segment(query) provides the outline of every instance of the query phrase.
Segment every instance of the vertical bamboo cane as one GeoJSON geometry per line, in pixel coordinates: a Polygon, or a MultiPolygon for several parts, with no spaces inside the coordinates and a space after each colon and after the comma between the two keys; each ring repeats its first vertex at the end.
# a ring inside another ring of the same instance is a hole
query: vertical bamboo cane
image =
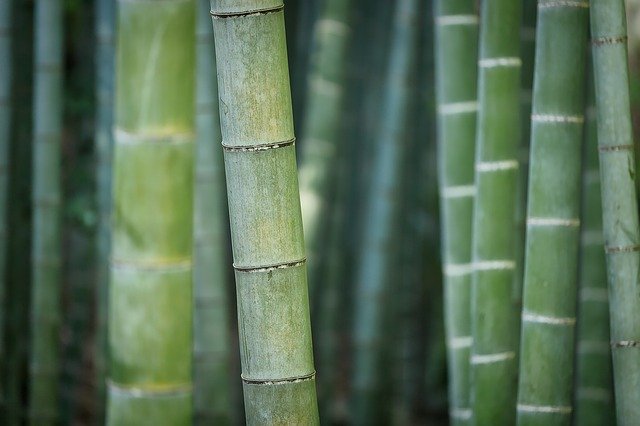
{"type": "Polygon", "coordinates": [[[473,200],[475,195],[474,176],[474,162],[477,112],[477,69],[478,19],[474,0],[440,0],[436,3],[436,76],[438,111],[438,134],[439,178],[442,232],[445,320],[448,360],[450,417],[452,424],[468,424],[471,420],[469,360],[472,339],[471,334],[471,243],[473,212],[473,200]]]}
{"type": "Polygon", "coordinates": [[[573,365],[578,263],[581,159],[583,137],[585,76],[588,3],[543,0],[538,3],[538,19],[536,39],[536,58],[531,126],[531,144],[522,321],[520,376],[518,395],[518,425],[570,424],[572,409],[573,365]]]}
{"type": "Polygon", "coordinates": [[[29,419],[31,424],[55,424],[58,416],[59,333],[60,317],[61,222],[60,213],[61,196],[60,183],[60,153],[62,114],[62,3],[58,0],[40,0],[36,2],[35,25],[35,84],[34,94],[33,205],[32,270],[31,345],[29,419]]]}
{"type": "Polygon", "coordinates": [[[319,424],[316,396],[306,275],[306,264],[295,158],[295,150],[282,0],[213,0],[211,5],[216,48],[223,143],[238,303],[238,313],[245,408],[248,424],[319,424]]]}
{"type": "Polygon", "coordinates": [[[107,420],[109,425],[152,424],[186,425],[191,423],[192,387],[191,351],[192,343],[192,253],[195,62],[195,3],[191,0],[121,0],[118,5],[119,30],[116,51],[116,100],[114,135],[113,213],[111,275],[109,314],[110,373],[107,420]]]}
{"type": "Polygon", "coordinates": [[[635,164],[630,110],[625,2],[621,0],[592,0],[591,27],[595,82],[603,214],[603,225],[609,289],[611,332],[617,419],[619,425],[628,426],[640,424],[640,318],[638,284],[638,271],[640,267],[640,237],[638,229],[638,211],[635,184],[635,164]]]}

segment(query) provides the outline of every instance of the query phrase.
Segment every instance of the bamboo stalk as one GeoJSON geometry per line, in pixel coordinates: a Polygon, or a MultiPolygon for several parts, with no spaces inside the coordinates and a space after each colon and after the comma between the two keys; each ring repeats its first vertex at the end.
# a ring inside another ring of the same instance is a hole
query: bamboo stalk
{"type": "Polygon", "coordinates": [[[585,61],[588,11],[586,3],[544,0],[538,3],[538,16],[532,118],[531,152],[530,163],[522,321],[520,376],[518,395],[518,424],[569,424],[571,419],[578,260],[580,225],[580,184],[584,113],[585,61]]]}
{"type": "Polygon", "coordinates": [[[609,303],[606,282],[606,264],[602,231],[602,215],[601,190],[598,159],[597,127],[593,78],[588,79],[588,105],[586,109],[585,142],[583,150],[582,197],[582,223],[580,245],[580,260],[578,300],[576,379],[574,394],[575,413],[574,420],[575,424],[589,426],[615,424],[615,418],[609,324],[609,303]]]}
{"type": "Polygon", "coordinates": [[[471,242],[475,190],[474,181],[474,161],[477,109],[477,70],[478,18],[474,0],[440,0],[436,3],[436,77],[438,112],[438,143],[440,202],[441,210],[444,287],[445,320],[449,381],[450,423],[457,425],[468,424],[471,420],[469,355],[471,348],[471,273],[455,273],[466,265],[468,270],[472,259],[471,242]]]}
{"type": "Polygon", "coordinates": [[[226,201],[222,153],[218,145],[221,141],[213,32],[209,13],[209,0],[197,0],[197,53],[196,128],[197,133],[194,220],[194,293],[195,300],[194,329],[194,416],[196,424],[229,424],[231,420],[230,369],[230,347],[226,290],[227,286],[228,268],[226,221],[226,201]]]}
{"type": "Polygon", "coordinates": [[[118,4],[118,37],[116,51],[116,82],[114,140],[112,253],[109,310],[110,379],[108,385],[107,423],[111,425],[138,424],[191,424],[192,406],[192,224],[195,86],[195,2],[191,0],[121,0],[118,4]]]}
{"type": "Polygon", "coordinates": [[[98,226],[96,238],[97,250],[96,293],[96,332],[94,354],[96,374],[96,406],[95,423],[104,424],[106,395],[105,382],[107,374],[107,308],[109,276],[109,263],[111,224],[111,178],[113,139],[112,135],[114,84],[113,80],[115,55],[114,42],[115,12],[115,0],[98,0],[95,4],[96,68],[96,122],[95,133],[97,198],[98,208],[98,226]]]}
{"type": "Polygon", "coordinates": [[[222,132],[238,304],[242,374],[247,424],[319,424],[316,396],[306,275],[306,264],[296,169],[293,125],[284,24],[283,4],[281,0],[248,0],[240,2],[212,0],[212,10],[217,60],[222,132]]]}
{"type": "Polygon", "coordinates": [[[471,370],[473,422],[478,425],[497,424],[512,424],[515,419],[515,400],[517,377],[516,353],[518,344],[517,311],[512,299],[516,268],[515,248],[516,244],[515,220],[519,163],[518,152],[520,132],[519,118],[520,92],[520,23],[522,11],[522,0],[488,0],[482,3],[480,29],[479,79],[478,96],[479,107],[475,172],[476,203],[474,209],[472,259],[473,268],[463,267],[449,272],[473,273],[472,292],[472,333],[471,370]]]}
{"type": "Polygon", "coordinates": [[[29,424],[55,424],[58,418],[58,406],[59,346],[58,335],[60,324],[61,223],[60,152],[62,117],[62,3],[58,0],[40,0],[36,2],[35,23],[34,109],[33,114],[34,125],[33,140],[33,220],[32,253],[31,336],[30,386],[29,393],[29,424]]]}
{"type": "Polygon", "coordinates": [[[363,230],[362,246],[355,283],[354,344],[353,398],[352,405],[353,420],[355,424],[369,424],[386,421],[389,407],[384,402],[388,372],[384,370],[385,360],[389,357],[390,348],[384,346],[387,322],[391,309],[385,301],[397,258],[389,254],[389,249],[395,247],[397,240],[394,230],[399,220],[403,154],[405,149],[403,134],[409,107],[409,78],[417,56],[418,32],[417,24],[418,0],[403,0],[396,3],[392,33],[393,37],[383,94],[383,108],[368,196],[365,223],[363,230]]]}
{"type": "Polygon", "coordinates": [[[617,422],[623,426],[640,424],[640,314],[637,308],[640,301],[638,290],[638,270],[640,266],[637,197],[634,183],[635,175],[635,164],[630,112],[625,3],[621,0],[593,0],[591,12],[591,28],[595,81],[603,215],[603,229],[607,262],[611,327],[611,341],[613,361],[617,422]]]}

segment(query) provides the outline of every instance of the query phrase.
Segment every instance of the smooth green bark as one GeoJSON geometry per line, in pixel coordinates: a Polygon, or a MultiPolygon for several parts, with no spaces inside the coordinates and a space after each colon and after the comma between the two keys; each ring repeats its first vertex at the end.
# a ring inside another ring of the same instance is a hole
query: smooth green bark
{"type": "Polygon", "coordinates": [[[29,420],[31,424],[55,424],[58,418],[59,332],[61,314],[60,309],[61,237],[61,200],[60,153],[62,118],[62,2],[58,0],[40,0],[36,2],[35,20],[34,105],[33,118],[34,122],[33,141],[33,231],[32,242],[31,347],[29,402],[29,420]]]}
{"type": "Polygon", "coordinates": [[[517,362],[516,355],[518,343],[517,310],[511,299],[516,275],[515,249],[517,237],[515,220],[518,188],[520,124],[520,28],[522,0],[486,0],[481,7],[478,95],[479,109],[476,142],[476,171],[475,175],[476,201],[474,208],[472,255],[473,262],[472,296],[472,314],[471,393],[473,422],[478,425],[513,424],[515,420],[515,401],[517,382],[517,362]]]}
{"type": "Polygon", "coordinates": [[[417,12],[418,0],[402,0],[395,4],[391,49],[383,89],[383,108],[372,167],[372,173],[366,205],[361,251],[355,282],[353,345],[352,421],[356,424],[371,424],[388,422],[389,406],[385,398],[389,396],[387,383],[390,372],[384,369],[392,349],[384,344],[391,307],[385,300],[391,293],[391,285],[397,258],[392,255],[398,240],[394,229],[399,223],[402,176],[402,164],[406,147],[404,132],[410,104],[409,78],[417,56],[418,38],[417,12]]]}
{"type": "Polygon", "coordinates": [[[108,328],[110,356],[110,371],[107,421],[108,425],[151,424],[187,425],[191,423],[192,389],[192,251],[195,78],[195,3],[191,0],[123,0],[118,3],[118,38],[116,50],[116,83],[114,140],[112,249],[108,328]]]}
{"type": "Polygon", "coordinates": [[[214,0],[211,4],[217,58],[221,121],[237,294],[240,346],[246,417],[248,424],[319,424],[316,396],[306,271],[306,262],[295,156],[294,136],[282,0],[214,0]]]}
{"type": "Polygon", "coordinates": [[[625,5],[622,0],[592,0],[591,5],[591,30],[595,80],[602,197],[603,227],[607,265],[611,326],[611,340],[613,363],[617,421],[619,425],[628,426],[640,424],[640,320],[638,282],[638,273],[640,266],[640,239],[638,227],[638,211],[635,184],[635,162],[630,109],[628,64],[626,43],[627,39],[625,5]]]}
{"type": "Polygon", "coordinates": [[[221,142],[213,33],[209,11],[209,0],[198,0],[196,5],[197,23],[197,49],[196,128],[197,138],[195,172],[194,237],[194,350],[193,359],[194,389],[194,419],[196,424],[229,424],[231,419],[230,370],[230,344],[228,322],[227,282],[229,275],[227,249],[228,245],[226,229],[226,201],[222,154],[219,144],[221,142]]]}
{"type": "Polygon", "coordinates": [[[531,123],[532,128],[529,182],[521,339],[520,377],[518,393],[518,425],[567,425],[571,422],[579,240],[580,232],[580,185],[584,114],[584,100],[588,4],[545,0],[538,3],[535,74],[531,123]]]}
{"type": "Polygon", "coordinates": [[[471,386],[469,358],[471,349],[471,296],[472,260],[471,244],[473,213],[473,202],[475,194],[474,177],[474,158],[478,104],[477,100],[478,18],[474,0],[440,0],[436,3],[436,76],[438,111],[438,137],[439,177],[442,235],[442,255],[444,282],[445,326],[446,332],[449,386],[450,422],[456,425],[470,424],[471,418],[470,390],[471,386]]]}
{"type": "Polygon", "coordinates": [[[583,151],[582,198],[582,225],[580,239],[580,259],[578,301],[577,344],[574,401],[575,406],[574,423],[578,425],[593,426],[615,424],[611,352],[610,348],[609,313],[609,303],[607,289],[606,265],[602,227],[602,206],[597,143],[597,127],[593,81],[592,77],[588,83],[589,104],[586,110],[585,141],[583,151]]]}

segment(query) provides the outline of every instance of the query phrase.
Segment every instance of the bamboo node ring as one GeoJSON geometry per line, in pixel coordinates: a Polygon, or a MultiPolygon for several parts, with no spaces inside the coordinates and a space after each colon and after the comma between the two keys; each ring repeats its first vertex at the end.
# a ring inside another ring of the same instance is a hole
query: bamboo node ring
{"type": "Polygon", "coordinates": [[[632,245],[628,246],[605,246],[605,252],[610,254],[615,253],[628,253],[640,251],[640,245],[632,245]]]}
{"type": "Polygon", "coordinates": [[[237,18],[255,15],[263,15],[280,12],[284,9],[284,4],[278,6],[265,8],[246,10],[248,11],[226,12],[222,12],[211,10],[210,11],[211,16],[215,19],[237,18]]]}

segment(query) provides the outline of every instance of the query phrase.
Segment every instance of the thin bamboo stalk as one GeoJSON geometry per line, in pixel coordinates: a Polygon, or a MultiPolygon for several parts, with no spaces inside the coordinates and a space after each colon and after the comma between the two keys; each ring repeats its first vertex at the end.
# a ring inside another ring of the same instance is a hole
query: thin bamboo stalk
{"type": "Polygon", "coordinates": [[[192,250],[195,90],[195,2],[191,0],[121,0],[118,4],[118,37],[116,51],[116,80],[114,142],[112,247],[109,318],[110,379],[108,385],[107,423],[111,425],[150,424],[188,425],[192,419],[192,250]]]}
{"type": "Polygon", "coordinates": [[[471,270],[469,266],[472,260],[471,241],[475,190],[474,181],[474,163],[476,128],[478,105],[477,99],[478,19],[474,0],[439,0],[436,4],[436,77],[438,112],[438,138],[439,178],[442,236],[442,257],[444,280],[445,323],[448,361],[450,418],[452,425],[470,424],[471,419],[470,383],[471,319],[471,270]]]}
{"type": "Polygon", "coordinates": [[[528,201],[521,341],[520,378],[518,393],[518,425],[567,424],[571,422],[579,240],[580,230],[580,181],[584,115],[584,100],[588,3],[545,0],[538,3],[538,15],[536,41],[536,56],[531,123],[532,127],[528,201]]]}
{"type": "Polygon", "coordinates": [[[61,206],[60,152],[62,117],[62,44],[63,38],[62,15],[62,2],[58,0],[40,0],[36,2],[35,23],[34,109],[33,114],[34,125],[33,140],[33,228],[31,260],[32,264],[31,325],[31,349],[29,403],[29,424],[55,424],[58,418],[59,341],[58,337],[61,315],[60,306],[61,242],[61,206]]]}
{"type": "Polygon", "coordinates": [[[111,176],[113,143],[112,128],[113,124],[114,70],[115,50],[114,40],[115,18],[115,0],[99,0],[95,2],[96,72],[96,119],[95,134],[98,223],[96,239],[97,249],[96,292],[96,332],[94,354],[96,377],[96,400],[95,423],[104,425],[106,394],[105,383],[107,372],[107,325],[110,239],[111,229],[111,176]]]}
{"type": "Polygon", "coordinates": [[[383,108],[368,196],[365,223],[363,230],[362,246],[355,283],[354,343],[353,400],[352,410],[354,424],[372,424],[386,421],[389,405],[384,403],[388,372],[384,368],[384,364],[389,355],[390,348],[385,345],[387,319],[391,313],[389,304],[385,303],[397,258],[389,254],[389,249],[398,242],[394,230],[399,220],[402,171],[402,163],[406,146],[403,136],[409,108],[409,78],[417,56],[418,30],[416,22],[419,2],[415,0],[402,0],[395,4],[392,42],[383,95],[383,108]]]}
{"type": "Polygon", "coordinates": [[[295,149],[282,0],[213,0],[211,5],[216,49],[223,143],[237,293],[241,359],[246,418],[248,424],[319,424],[318,419],[306,273],[306,263],[295,157],[295,149]]]}
{"type": "Polygon", "coordinates": [[[473,423],[480,425],[515,423],[515,398],[517,382],[517,366],[516,353],[518,344],[517,311],[512,299],[516,268],[515,248],[516,244],[515,220],[519,163],[518,154],[520,131],[520,24],[522,13],[522,0],[488,0],[482,3],[480,29],[479,80],[478,95],[479,111],[478,115],[475,176],[476,199],[473,225],[472,268],[464,267],[449,272],[472,273],[472,333],[471,370],[473,423]]]}
{"type": "Polygon", "coordinates": [[[230,369],[230,347],[227,300],[228,261],[226,223],[226,200],[222,153],[218,146],[221,141],[213,32],[209,13],[209,0],[197,0],[197,51],[196,130],[197,136],[195,174],[194,237],[194,295],[195,299],[194,324],[194,418],[196,424],[229,424],[231,420],[230,369]]]}
{"type": "Polygon", "coordinates": [[[640,266],[640,237],[638,229],[638,211],[635,184],[635,164],[630,110],[625,2],[621,0],[593,0],[591,4],[591,28],[595,81],[603,215],[603,229],[607,262],[611,327],[611,341],[613,361],[617,422],[623,426],[640,424],[640,321],[638,283],[638,270],[640,266]]]}
{"type": "Polygon", "coordinates": [[[601,191],[598,158],[597,122],[596,118],[594,85],[592,75],[588,82],[588,106],[586,110],[585,139],[583,152],[582,195],[582,223],[580,245],[580,265],[579,276],[576,367],[576,381],[574,393],[575,412],[574,423],[578,425],[593,426],[615,424],[615,417],[609,323],[609,304],[606,280],[606,265],[602,227],[602,214],[601,191]]]}

